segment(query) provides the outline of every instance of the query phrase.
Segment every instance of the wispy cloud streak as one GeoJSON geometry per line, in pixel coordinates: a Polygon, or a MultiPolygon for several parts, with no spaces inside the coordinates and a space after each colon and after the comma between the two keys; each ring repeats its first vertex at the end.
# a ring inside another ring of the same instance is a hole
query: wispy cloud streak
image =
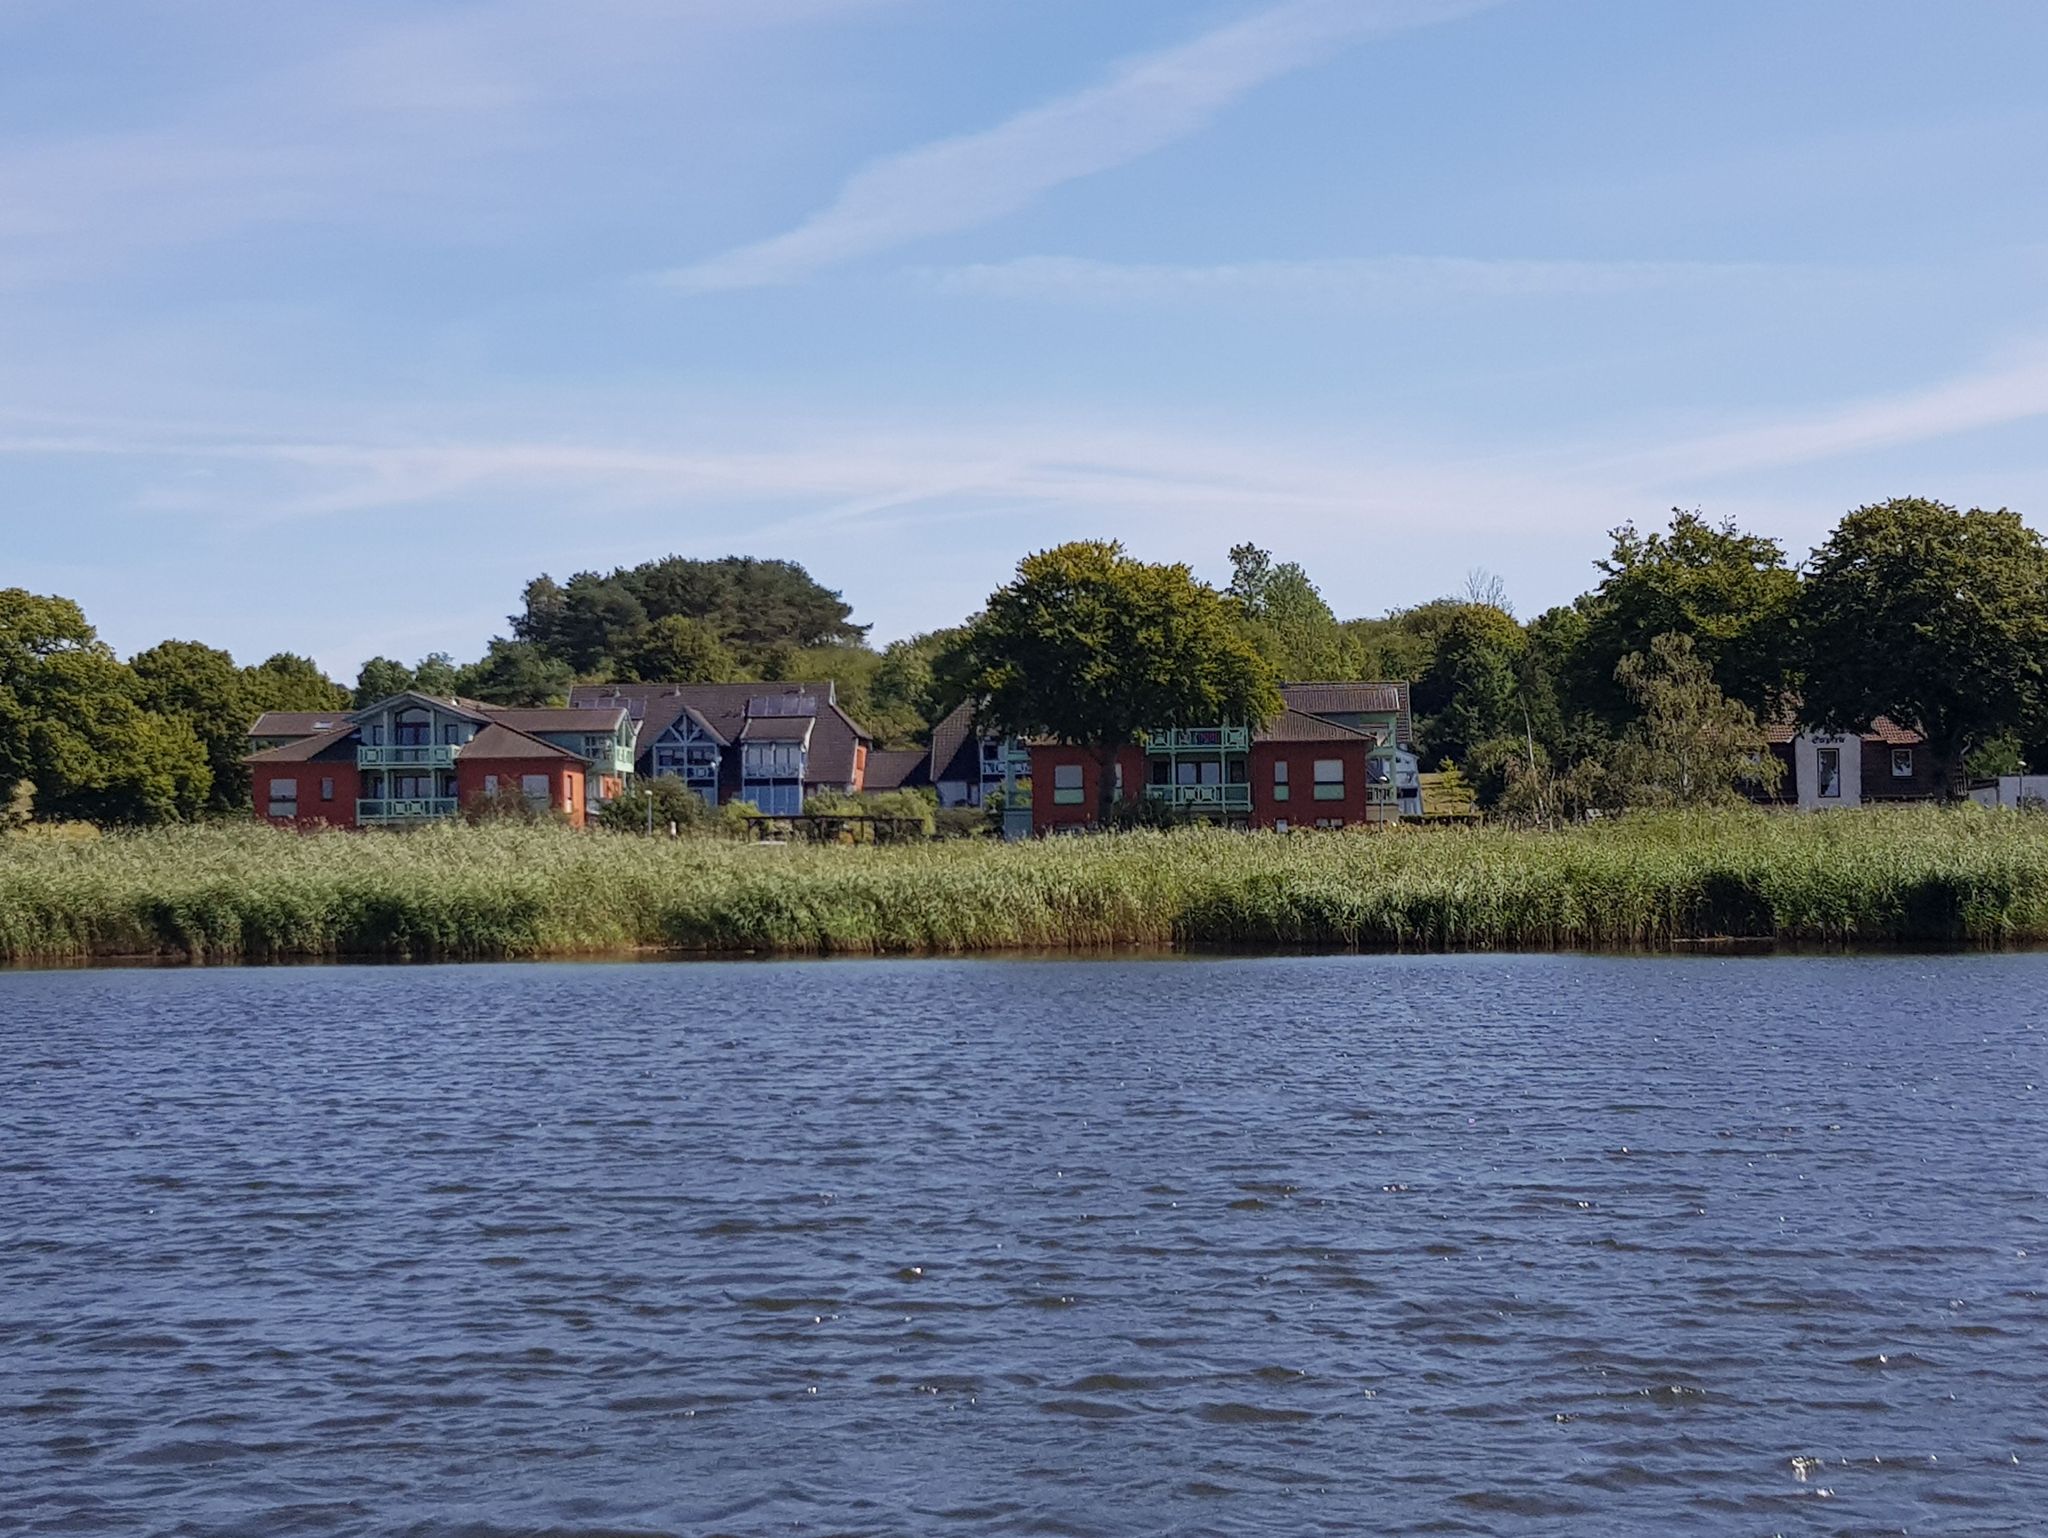
{"type": "Polygon", "coordinates": [[[1258,261],[1207,265],[1117,263],[1066,257],[1036,257],[934,270],[929,277],[942,292],[1020,300],[1156,306],[1250,300],[1370,306],[1422,299],[1584,297],[1609,297],[1818,271],[1764,263],[1673,261],[1504,259],[1389,255],[1375,258],[1258,261]]]}
{"type": "Polygon", "coordinates": [[[852,176],[833,203],[791,231],[667,273],[666,281],[690,291],[714,291],[790,282],[823,267],[923,238],[975,227],[1016,211],[1054,187],[1128,163],[1194,132],[1246,92],[1361,40],[1448,21],[1503,2],[1499,0],[1292,0],[1125,66],[1110,81],[1019,114],[988,130],[937,142],[876,162],[852,176]]]}

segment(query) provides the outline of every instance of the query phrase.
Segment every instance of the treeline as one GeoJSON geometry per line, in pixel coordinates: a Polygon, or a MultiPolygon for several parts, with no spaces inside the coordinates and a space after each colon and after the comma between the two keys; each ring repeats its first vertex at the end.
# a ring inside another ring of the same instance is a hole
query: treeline
{"type": "MultiPolygon", "coordinates": [[[[1776,540],[1681,510],[1661,529],[1618,528],[1589,592],[1526,620],[1515,616],[1499,578],[1476,572],[1463,592],[1370,618],[1340,619],[1305,569],[1247,542],[1229,551],[1232,579],[1220,593],[1095,547],[1071,547],[1102,567],[1106,594],[1154,569],[1205,595],[1204,623],[1221,622],[1264,679],[1412,680],[1417,744],[1426,768],[1457,765],[1488,807],[1553,818],[1597,805],[1710,800],[1755,771],[1761,723],[1791,712],[1817,726],[1858,729],[1880,713],[1922,729],[1943,780],[2048,762],[2048,549],[2018,515],[1905,498],[1854,510],[1796,567],[1776,540]]],[[[122,661],[71,600],[0,590],[0,814],[141,825],[246,809],[245,729],[265,709],[337,710],[411,687],[509,705],[560,702],[575,682],[834,679],[843,705],[886,745],[915,745],[969,691],[988,699],[1004,668],[986,613],[874,649],[843,598],[792,561],[668,559],[526,584],[518,611],[475,660],[370,658],[347,687],[290,652],[251,667],[196,641],[169,641],[122,661]]],[[[1060,562],[1050,562],[1053,610],[1015,620],[1007,646],[1029,646],[1032,623],[1059,627],[1060,562]]],[[[1047,720],[1072,702],[1039,697],[1025,713],[1047,720]]]]}

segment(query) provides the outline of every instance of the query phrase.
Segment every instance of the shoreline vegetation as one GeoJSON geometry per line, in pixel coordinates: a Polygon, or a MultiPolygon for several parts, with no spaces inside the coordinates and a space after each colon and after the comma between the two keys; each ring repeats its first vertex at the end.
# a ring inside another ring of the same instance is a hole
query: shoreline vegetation
{"type": "Polygon", "coordinates": [[[656,951],[687,955],[927,955],[1136,947],[1260,947],[1379,951],[1611,949],[1659,951],[1743,941],[1807,947],[2000,946],[2048,942],[2048,817],[1964,806],[1803,815],[1763,810],[1629,816],[1555,831],[1434,826],[1332,834],[1140,833],[1010,844],[971,840],[873,848],[594,836],[547,826],[450,826],[370,836],[223,824],[118,834],[53,828],[0,837],[0,964],[54,964],[153,958],[213,963],[347,959],[492,960],[656,951]]]}

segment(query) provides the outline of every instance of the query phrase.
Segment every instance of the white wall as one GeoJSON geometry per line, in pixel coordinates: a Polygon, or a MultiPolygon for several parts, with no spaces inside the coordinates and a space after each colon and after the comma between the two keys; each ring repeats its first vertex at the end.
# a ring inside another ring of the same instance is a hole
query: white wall
{"type": "Polygon", "coordinates": [[[1797,804],[1803,809],[1816,810],[1859,807],[1862,803],[1861,790],[1862,744],[1856,734],[1803,733],[1792,743],[1797,804]],[[1819,794],[1819,751],[1825,748],[1834,749],[1840,757],[1839,796],[1823,797],[1819,794]]]}
{"type": "Polygon", "coordinates": [[[1971,798],[1980,804],[1990,807],[2023,808],[2034,802],[2048,803],[2048,775],[2001,776],[1996,786],[1974,789],[1970,792],[1971,798]]]}

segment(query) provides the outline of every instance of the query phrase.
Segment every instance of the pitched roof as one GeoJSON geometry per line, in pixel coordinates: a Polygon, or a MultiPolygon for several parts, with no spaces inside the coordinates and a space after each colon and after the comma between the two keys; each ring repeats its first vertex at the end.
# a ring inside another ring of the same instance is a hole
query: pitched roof
{"type": "Polygon", "coordinates": [[[1267,721],[1253,736],[1256,742],[1358,742],[1378,744],[1378,734],[1349,727],[1297,709],[1289,708],[1267,721]]]}
{"type": "MultiPolygon", "coordinates": [[[[1887,716],[1880,715],[1874,718],[1870,729],[1858,734],[1861,741],[1881,743],[1892,746],[1915,746],[1925,742],[1924,733],[1899,724],[1887,716]]],[[[1766,726],[1767,742],[1780,745],[1787,744],[1815,728],[1792,717],[1782,717],[1766,726]]]]}
{"type": "Polygon", "coordinates": [[[816,719],[816,729],[811,738],[806,763],[806,783],[845,785],[854,783],[855,745],[871,741],[871,734],[837,706],[835,685],[830,682],[749,682],[726,684],[685,684],[641,683],[586,685],[572,689],[570,703],[576,708],[621,704],[641,722],[637,751],[645,773],[655,740],[686,712],[724,744],[737,740],[751,719],[816,719]],[[807,698],[815,701],[815,717],[752,716],[750,708],[754,701],[807,698]]]}
{"type": "Polygon", "coordinates": [[[540,759],[570,759],[580,764],[584,761],[581,756],[528,733],[495,721],[484,726],[466,743],[457,750],[456,757],[495,760],[540,759]]]}
{"type": "Polygon", "coordinates": [[[971,702],[963,702],[933,726],[928,758],[930,782],[935,783],[947,780],[978,780],[980,776],[978,740],[973,728],[973,708],[971,702]]]}
{"type": "Polygon", "coordinates": [[[808,716],[786,717],[748,717],[739,731],[739,741],[790,741],[808,744],[816,724],[816,718],[808,716]]]}
{"type": "Polygon", "coordinates": [[[550,732],[615,732],[620,724],[628,718],[624,706],[614,705],[603,707],[484,707],[492,720],[520,731],[535,734],[550,732]]]}
{"type": "Polygon", "coordinates": [[[339,726],[266,750],[246,755],[242,761],[248,764],[265,764],[324,761],[354,761],[356,729],[352,723],[345,722],[339,726]]]}
{"type": "Polygon", "coordinates": [[[928,751],[920,749],[900,750],[871,750],[867,757],[863,787],[868,791],[883,791],[930,783],[926,773],[930,760],[928,751]]]}
{"type": "Polygon", "coordinates": [[[350,723],[351,712],[347,710],[313,711],[265,711],[249,729],[247,735],[251,737],[304,737],[350,723]]]}
{"type": "Polygon", "coordinates": [[[1405,746],[1414,740],[1409,683],[1402,681],[1307,681],[1280,684],[1280,691],[1287,707],[1314,715],[1371,714],[1396,715],[1396,746],[1405,746]]]}

